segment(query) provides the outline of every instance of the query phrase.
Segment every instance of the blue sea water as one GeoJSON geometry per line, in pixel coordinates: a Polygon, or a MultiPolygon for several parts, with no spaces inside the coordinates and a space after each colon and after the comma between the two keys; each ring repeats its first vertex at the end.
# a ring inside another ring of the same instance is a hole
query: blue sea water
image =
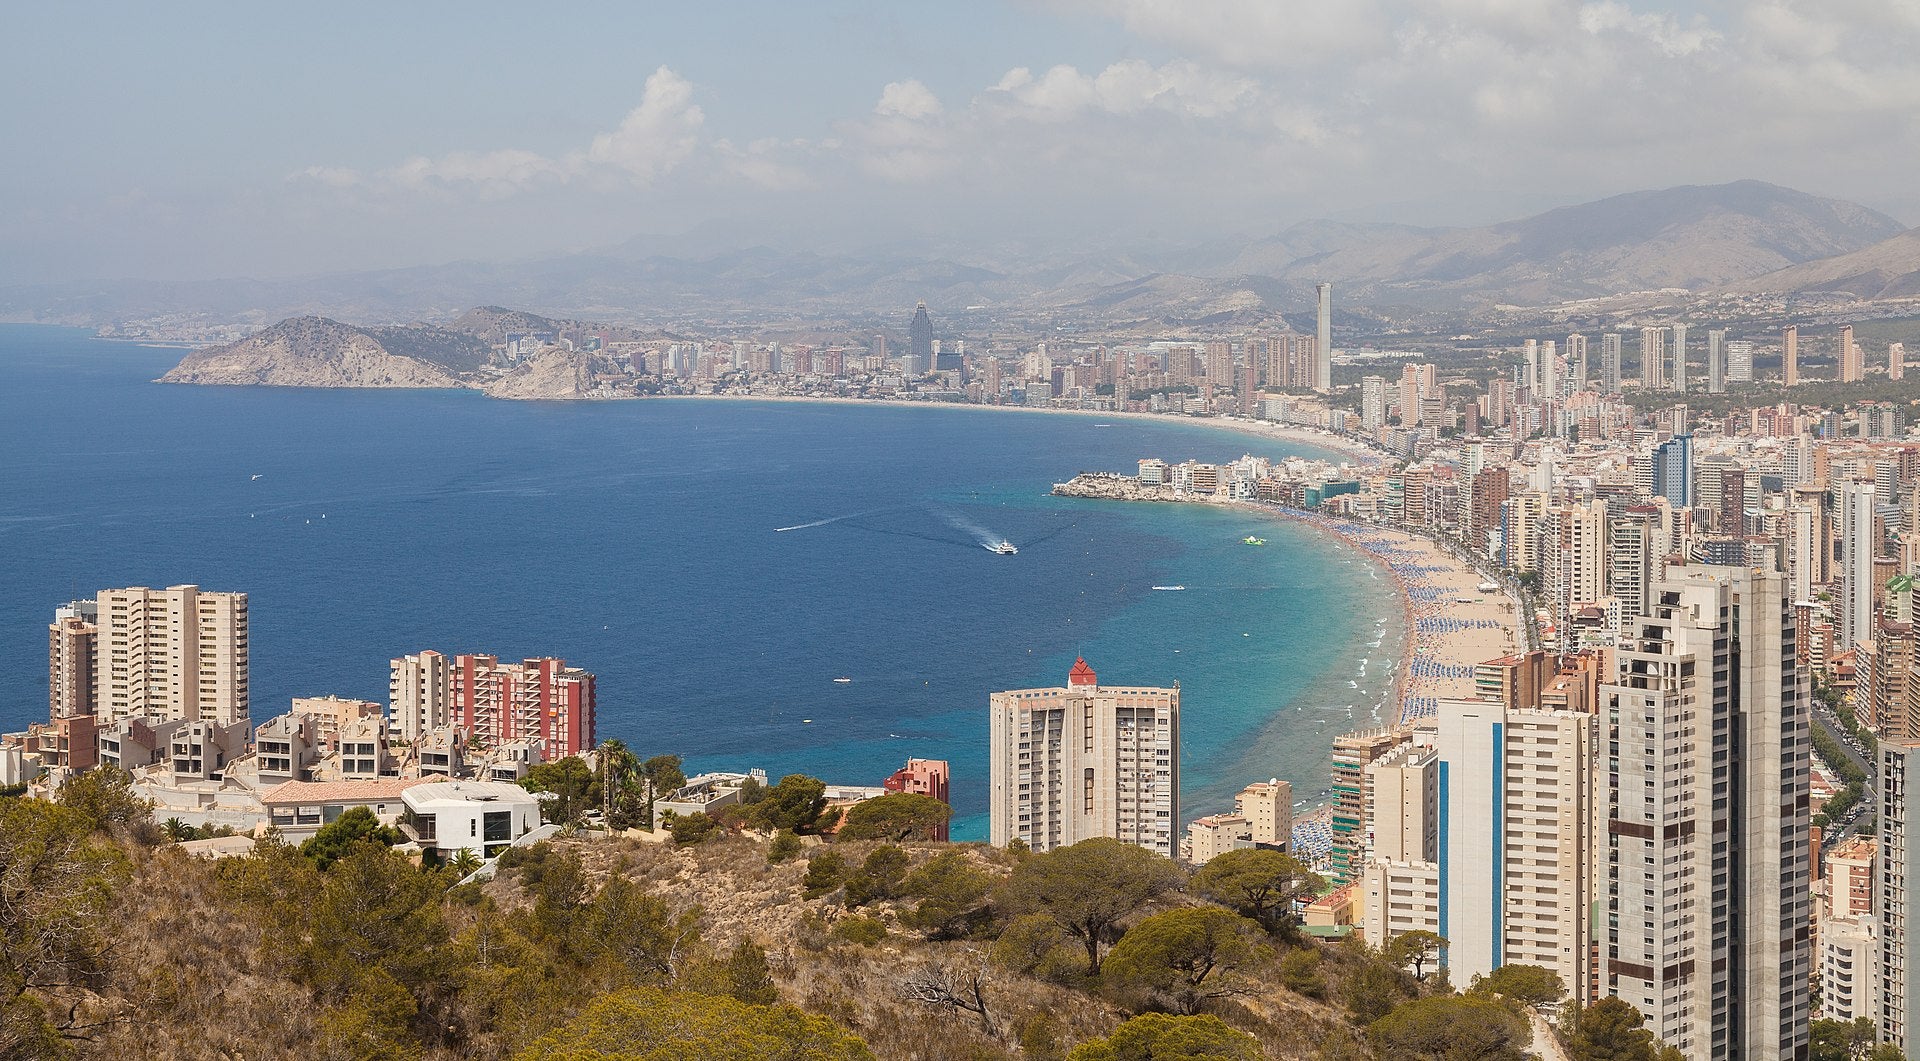
{"type": "Polygon", "coordinates": [[[642,753],[681,752],[692,769],[760,767],[873,785],[911,755],[953,762],[957,836],[985,835],[986,699],[991,690],[1061,683],[1079,653],[1110,683],[1182,685],[1184,818],[1221,809],[1246,781],[1280,776],[1305,799],[1325,788],[1329,736],[1374,721],[1400,653],[1397,597],[1373,565],[1299,525],[1198,506],[1135,505],[1052,498],[1049,484],[1083,470],[1129,470],[1141,456],[1206,460],[1312,451],[1183,421],[1060,417],[988,410],[686,400],[585,403],[503,403],[471,393],[187,387],[150,384],[181,352],[100,340],[72,329],[0,325],[0,658],[0,729],[45,718],[45,628],[55,604],[110,586],[191,584],[250,593],[253,714],[264,719],[296,696],[334,694],[385,700],[388,658],[421,649],[560,656],[598,673],[600,735],[621,737],[642,753]],[[995,556],[979,543],[1005,536],[1021,548],[1016,556],[995,556]]]}

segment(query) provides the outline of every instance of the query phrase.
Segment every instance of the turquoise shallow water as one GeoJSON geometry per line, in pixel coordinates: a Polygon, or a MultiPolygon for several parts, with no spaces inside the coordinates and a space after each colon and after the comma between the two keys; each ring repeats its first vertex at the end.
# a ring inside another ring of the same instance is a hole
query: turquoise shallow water
{"type": "Polygon", "coordinates": [[[330,693],[384,699],[388,658],[418,649],[560,655],[599,674],[600,730],[648,752],[680,751],[693,767],[804,771],[847,783],[874,783],[911,755],[952,760],[960,836],[984,834],[985,700],[992,689],[1058,684],[1079,652],[1112,684],[1182,684],[1184,817],[1221,809],[1247,780],[1285,777],[1305,799],[1325,787],[1328,737],[1374,720],[1400,651],[1397,598],[1382,574],[1355,553],[1298,525],[1199,506],[1133,505],[1052,498],[1049,485],[1082,470],[1129,470],[1140,456],[1210,460],[1301,450],[1193,423],[1060,417],[984,410],[739,402],[505,403],[463,393],[168,387],[148,383],[179,356],[58,329],[0,325],[0,574],[0,727],[17,728],[45,716],[45,624],[55,603],[111,585],[192,583],[251,593],[254,717],[265,718],[294,696],[330,693]],[[1004,558],[979,547],[982,536],[1009,537],[1021,552],[1004,558]],[[1267,547],[1240,544],[1257,530],[1267,547]]]}

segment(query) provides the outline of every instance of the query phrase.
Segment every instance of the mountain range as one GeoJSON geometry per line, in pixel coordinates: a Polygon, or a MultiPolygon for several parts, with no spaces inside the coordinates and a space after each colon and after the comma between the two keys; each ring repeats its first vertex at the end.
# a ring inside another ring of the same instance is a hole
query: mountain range
{"type": "Polygon", "coordinates": [[[283,280],[149,281],[47,284],[0,289],[0,319],[91,325],[168,319],[262,326],[283,318],[313,315],[368,322],[451,321],[476,304],[529,306],[549,314],[662,326],[720,321],[860,319],[925,300],[948,315],[976,306],[996,315],[1055,314],[1089,321],[1200,324],[1272,317],[1309,306],[1316,281],[1335,282],[1343,304],[1388,313],[1428,310],[1469,313],[1499,305],[1546,306],[1568,300],[1663,289],[1792,294],[1846,292],[1865,298],[1903,297],[1920,291],[1920,235],[1868,207],[1753,181],[1625,194],[1481,227],[1440,229],[1330,221],[1303,222],[1264,237],[1199,245],[1127,245],[1037,249],[1010,244],[965,254],[931,255],[903,250],[822,253],[753,247],[701,255],[663,255],[646,239],[589,252],[519,262],[454,264],[283,280]]]}

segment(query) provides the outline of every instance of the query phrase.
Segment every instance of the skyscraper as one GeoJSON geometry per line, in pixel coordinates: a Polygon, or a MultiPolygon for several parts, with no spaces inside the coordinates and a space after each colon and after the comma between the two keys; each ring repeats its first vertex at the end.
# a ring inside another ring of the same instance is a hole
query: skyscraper
{"type": "Polygon", "coordinates": [[[1710,329],[1708,333],[1708,393],[1724,393],[1726,384],[1725,345],[1726,329],[1710,329]]]}
{"type": "Polygon", "coordinates": [[[408,743],[413,743],[429,732],[449,725],[453,718],[451,703],[452,692],[451,661],[438,651],[427,651],[390,660],[389,718],[399,736],[408,743]]]}
{"type": "Polygon", "coordinates": [[[1727,372],[1729,381],[1736,383],[1748,383],[1753,381],[1753,345],[1751,341],[1740,340],[1727,343],[1727,372]]]}
{"type": "Polygon", "coordinates": [[[935,370],[933,340],[933,329],[925,302],[921,301],[917,305],[909,326],[909,355],[912,360],[912,372],[923,373],[935,370]]]}
{"type": "Polygon", "coordinates": [[[1179,820],[1179,688],[1102,687],[1085,659],[1076,660],[1066,686],[997,692],[990,694],[990,842],[1002,847],[1019,838],[1036,854],[1099,836],[1115,838],[1171,858],[1177,854],[1179,820]]]}
{"type": "Polygon", "coordinates": [[[1861,351],[1853,336],[1853,328],[1851,324],[1841,325],[1836,342],[1836,356],[1840,382],[1859,382],[1863,377],[1863,368],[1861,351]]]}
{"type": "Polygon", "coordinates": [[[1641,331],[1640,354],[1643,389],[1652,390],[1664,388],[1668,381],[1667,347],[1668,329],[1661,327],[1643,327],[1641,331]]]}
{"type": "Polygon", "coordinates": [[[57,609],[49,626],[49,722],[54,723],[60,718],[79,715],[95,716],[96,655],[98,640],[97,601],[86,600],[72,602],[57,609]]]}
{"type": "Polygon", "coordinates": [[[1797,325],[1788,325],[1783,328],[1782,336],[1783,382],[1785,386],[1795,386],[1798,382],[1797,345],[1798,333],[1797,325]]]}
{"type": "Polygon", "coordinates": [[[1654,448],[1652,455],[1652,495],[1667,498],[1675,507],[1685,507],[1693,505],[1692,435],[1678,434],[1654,448]]]}
{"type": "Polygon", "coordinates": [[[1901,380],[1904,376],[1904,345],[1899,342],[1889,344],[1888,357],[1888,374],[1890,380],[1901,380]]]}
{"type": "Polygon", "coordinates": [[[1808,713],[1805,682],[1797,667],[1794,613],[1777,572],[1687,564],[1653,585],[1651,614],[1634,623],[1618,654],[1618,680],[1602,688],[1602,707],[1613,728],[1606,778],[1603,875],[1599,991],[1623,998],[1648,1017],[1647,1028],[1692,1061],[1726,1058],[1788,1059],[1807,1056],[1810,888],[1808,713]]]}
{"type": "Polygon", "coordinates": [[[1878,743],[1880,834],[1876,910],[1881,936],[1878,964],[1880,1008],[1878,1023],[1879,1041],[1893,1045],[1909,1058],[1920,1045],[1920,954],[1914,950],[1920,943],[1920,739],[1885,740],[1878,743]]]}
{"type": "Polygon", "coordinates": [[[519,663],[501,664],[495,656],[467,654],[454,657],[451,667],[450,721],[477,745],[488,748],[524,738],[539,739],[548,762],[591,750],[595,744],[596,676],[556,658],[527,659],[519,663]]]}
{"type": "Polygon", "coordinates": [[[1874,563],[1877,548],[1874,533],[1875,484],[1869,481],[1849,481],[1839,484],[1841,562],[1839,616],[1840,652],[1850,650],[1856,643],[1870,639],[1873,632],[1874,563]]]}
{"type": "Polygon", "coordinates": [[[1571,389],[1577,391],[1585,388],[1589,378],[1589,344],[1587,335],[1577,333],[1569,335],[1566,340],[1566,357],[1571,380],[1571,389]]]}
{"type": "Polygon", "coordinates": [[[95,656],[95,712],[103,724],[129,719],[207,721],[224,727],[249,721],[249,660],[247,595],[243,593],[203,592],[195,585],[179,585],[160,590],[138,587],[100,591],[96,601],[98,631],[95,656]]]}
{"type": "Polygon", "coordinates": [[[1602,339],[1602,363],[1601,367],[1604,391],[1609,394],[1619,394],[1622,388],[1622,337],[1617,333],[1604,333],[1602,339]]]}
{"type": "Polygon", "coordinates": [[[1332,356],[1331,333],[1331,283],[1322,282],[1316,285],[1317,303],[1316,363],[1314,389],[1322,393],[1331,392],[1332,356]]]}
{"type": "Polygon", "coordinates": [[[1450,940],[1446,956],[1450,978],[1464,984],[1507,963],[1545,966],[1559,975],[1579,1005],[1587,996],[1593,878],[1592,792],[1601,717],[1587,712],[1540,709],[1537,692],[1511,705],[1491,700],[1441,701],[1437,723],[1439,815],[1438,852],[1439,934],[1450,940]]]}
{"type": "Polygon", "coordinates": [[[1687,387],[1687,341],[1688,325],[1684,323],[1677,323],[1671,327],[1672,345],[1672,372],[1669,385],[1673,391],[1685,393],[1687,387]]]}
{"type": "Polygon", "coordinates": [[[1386,395],[1384,378],[1376,375],[1369,375],[1362,379],[1362,398],[1361,407],[1363,428],[1369,431],[1376,431],[1385,424],[1386,395]]]}

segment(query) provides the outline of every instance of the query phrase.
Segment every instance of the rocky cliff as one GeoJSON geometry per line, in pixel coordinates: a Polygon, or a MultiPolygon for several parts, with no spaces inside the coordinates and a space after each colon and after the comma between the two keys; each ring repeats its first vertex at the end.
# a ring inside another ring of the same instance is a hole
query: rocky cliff
{"type": "Polygon", "coordinates": [[[193,352],[161,378],[161,382],[202,384],[369,388],[446,388],[464,385],[446,366],[419,356],[394,352],[368,331],[320,317],[304,317],[287,320],[237,342],[193,352]]]}
{"type": "Polygon", "coordinates": [[[495,352],[505,335],[517,332],[558,332],[578,325],[495,308],[479,308],[446,327],[415,325],[362,328],[311,315],[285,320],[237,342],[192,352],[161,378],[160,382],[217,385],[247,385],[346,388],[474,388],[496,397],[520,399],[564,399],[585,397],[592,390],[595,371],[611,367],[596,355],[553,348],[516,363],[495,352]]]}

